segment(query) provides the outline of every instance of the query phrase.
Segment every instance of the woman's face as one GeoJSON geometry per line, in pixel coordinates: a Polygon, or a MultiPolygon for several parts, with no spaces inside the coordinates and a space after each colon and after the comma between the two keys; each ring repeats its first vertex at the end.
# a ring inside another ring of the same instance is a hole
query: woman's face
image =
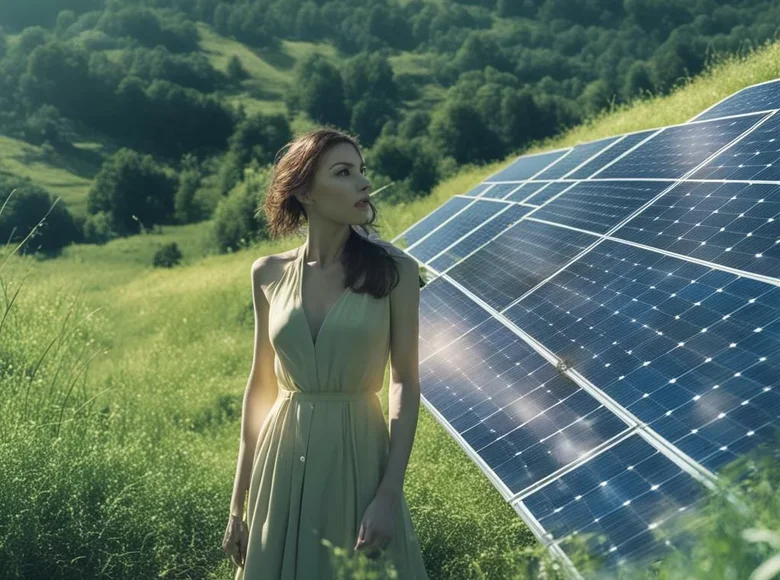
{"type": "Polygon", "coordinates": [[[305,206],[308,220],[323,219],[343,224],[358,225],[367,222],[371,216],[371,209],[369,205],[355,206],[356,203],[370,194],[371,184],[365,175],[366,169],[362,157],[351,143],[338,143],[323,154],[316,168],[311,192],[302,201],[305,206]]]}

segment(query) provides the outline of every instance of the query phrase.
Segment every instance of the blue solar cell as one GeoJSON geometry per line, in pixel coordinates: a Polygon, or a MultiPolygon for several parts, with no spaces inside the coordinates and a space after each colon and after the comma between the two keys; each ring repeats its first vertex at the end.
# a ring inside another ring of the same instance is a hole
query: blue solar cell
{"type": "Polygon", "coordinates": [[[439,272],[443,272],[464,258],[476,249],[490,241],[507,228],[511,226],[528,213],[531,208],[511,204],[506,209],[474,230],[471,234],[464,238],[432,260],[430,266],[439,272]]]}
{"type": "Polygon", "coordinates": [[[757,180],[764,181],[780,181],[780,115],[775,113],[772,117],[730,147],[697,171],[692,177],[698,179],[757,180]]]}
{"type": "Polygon", "coordinates": [[[620,137],[610,137],[596,141],[584,143],[575,147],[567,154],[551,166],[546,169],[541,173],[535,176],[535,179],[545,180],[562,178],[567,174],[616,141],[620,137]]]}
{"type": "Polygon", "coordinates": [[[426,262],[495,215],[500,211],[510,205],[508,202],[484,200],[479,200],[453,217],[450,221],[423,239],[414,246],[407,248],[407,252],[422,262],[426,262]]]}
{"type": "Polygon", "coordinates": [[[530,178],[566,153],[568,149],[564,149],[555,151],[523,156],[520,157],[509,166],[498,173],[488,178],[486,181],[496,182],[507,181],[519,181],[526,180],[530,178]]]}
{"type": "Polygon", "coordinates": [[[534,213],[532,217],[604,234],[674,182],[661,181],[611,181],[601,182],[583,181],[573,186],[562,195],[546,204],[534,213]]]}
{"type": "Polygon", "coordinates": [[[739,455],[733,449],[746,450],[761,442],[780,411],[780,363],[772,353],[780,352],[780,288],[668,256],[606,240],[504,313],[506,317],[557,355],[662,436],[714,472],[739,455]]]}
{"type": "Polygon", "coordinates": [[[420,291],[419,322],[421,330],[419,340],[419,360],[423,361],[445,345],[483,322],[489,318],[489,314],[443,278],[436,278],[424,286],[420,291]]]}
{"type": "Polygon", "coordinates": [[[575,184],[572,182],[553,182],[543,189],[542,189],[526,200],[526,203],[537,206],[540,206],[562,192],[563,192],[575,184]]]}
{"type": "Polygon", "coordinates": [[[613,235],[620,238],[742,270],[773,277],[780,277],[780,185],[706,182],[681,182],[635,217],[613,235]]]}
{"type": "Polygon", "coordinates": [[[522,220],[504,232],[492,241],[449,270],[448,275],[495,309],[501,309],[549,276],[597,240],[595,236],[539,223],[522,220]]]}
{"type": "Polygon", "coordinates": [[[776,80],[746,88],[732,95],[696,117],[692,120],[701,120],[712,119],[732,115],[762,111],[780,108],[780,80],[776,80]]]}
{"type": "Polygon", "coordinates": [[[451,198],[441,206],[414,225],[405,232],[393,239],[394,242],[399,239],[404,240],[407,247],[418,241],[455,214],[474,201],[473,199],[457,196],[451,198]]]}
{"type": "Polygon", "coordinates": [[[655,128],[651,130],[643,131],[624,135],[621,139],[606,149],[595,158],[569,174],[568,178],[573,179],[583,179],[589,177],[609,163],[657,131],[655,128]]]}
{"type": "Polygon", "coordinates": [[[420,373],[421,392],[426,399],[512,492],[516,493],[570,463],[629,427],[572,381],[560,375],[558,371],[523,341],[495,319],[489,319],[440,350],[421,364],[420,373]]]}
{"type": "Polygon", "coordinates": [[[645,178],[678,179],[739,136],[764,116],[759,114],[729,119],[718,120],[668,127],[609,166],[593,175],[593,179],[614,178],[645,178]]]}
{"type": "Polygon", "coordinates": [[[505,198],[507,201],[518,202],[522,202],[527,198],[534,194],[534,193],[547,186],[550,182],[534,182],[526,182],[523,186],[505,198]]]}
{"type": "Polygon", "coordinates": [[[500,184],[491,184],[490,188],[484,191],[484,193],[480,196],[481,198],[502,199],[510,193],[521,186],[521,183],[502,183],[500,184]]]}
{"type": "Polygon", "coordinates": [[[491,184],[487,184],[483,182],[479,184],[473,188],[463,195],[467,197],[478,197],[482,195],[487,189],[491,188],[491,184]]]}
{"type": "Polygon", "coordinates": [[[584,540],[590,554],[601,561],[600,573],[616,571],[625,564],[636,566],[662,558],[675,549],[687,552],[692,540],[690,515],[699,512],[707,497],[707,490],[688,474],[637,435],[632,435],[599,455],[525,498],[522,502],[555,542],[571,557],[573,540],[578,537],[584,540]]]}

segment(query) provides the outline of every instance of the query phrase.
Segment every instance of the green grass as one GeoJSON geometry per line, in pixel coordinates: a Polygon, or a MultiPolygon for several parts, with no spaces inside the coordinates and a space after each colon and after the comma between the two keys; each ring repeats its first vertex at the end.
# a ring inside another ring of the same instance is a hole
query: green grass
{"type": "MultiPolygon", "coordinates": [[[[179,577],[229,579],[233,572],[219,548],[229,508],[240,427],[240,404],[251,361],[253,323],[248,269],[257,257],[302,244],[302,238],[266,243],[224,256],[208,255],[208,221],[95,246],[71,246],[56,260],[39,262],[30,257],[0,258],[0,277],[6,289],[0,312],[0,459],[6,478],[0,478],[0,512],[11,516],[0,520],[0,560],[12,575],[31,578],[103,577],[114,578],[179,577]],[[186,263],[172,270],[150,268],[151,256],[159,245],[175,241],[183,248],[186,263]]],[[[404,489],[431,578],[535,578],[537,543],[524,523],[423,406],[404,489]]],[[[686,120],[737,88],[779,76],[780,45],[773,45],[742,61],[729,62],[674,94],[614,112],[529,150],[542,150],[686,120]]],[[[383,237],[388,240],[457,193],[463,193],[514,160],[515,155],[499,163],[468,168],[423,199],[394,207],[379,202],[383,237]]],[[[386,373],[381,399],[386,416],[388,378],[386,373]]],[[[1,141],[6,160],[11,142],[1,141]]],[[[717,577],[699,571],[690,578],[717,577]]],[[[42,168],[45,182],[57,181],[42,168]]]]}
{"type": "Polygon", "coordinates": [[[93,179],[100,167],[88,149],[77,149],[85,155],[66,154],[52,160],[46,159],[41,148],[13,138],[0,135],[0,172],[23,177],[29,177],[32,181],[50,191],[55,197],[60,196],[71,212],[76,215],[86,215],[87,194],[93,179]]]}

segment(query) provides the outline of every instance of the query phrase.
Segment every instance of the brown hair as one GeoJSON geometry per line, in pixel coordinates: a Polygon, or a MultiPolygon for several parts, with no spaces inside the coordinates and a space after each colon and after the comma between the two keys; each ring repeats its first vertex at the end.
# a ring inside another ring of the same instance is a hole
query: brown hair
{"type": "MultiPolygon", "coordinates": [[[[346,133],[332,128],[321,128],[302,135],[286,145],[277,153],[272,176],[266,195],[263,209],[266,216],[268,232],[276,239],[300,231],[306,214],[304,206],[293,195],[310,191],[318,161],[322,155],[334,145],[344,142],[351,143],[362,157],[357,139],[346,133]],[[281,159],[278,155],[287,148],[281,159]]],[[[399,283],[399,274],[397,265],[387,249],[367,239],[379,229],[375,224],[377,213],[376,207],[370,199],[371,217],[367,223],[358,225],[364,234],[360,233],[352,226],[341,257],[346,277],[346,285],[357,293],[369,293],[378,299],[385,296],[399,283]],[[365,279],[363,284],[357,288],[357,281],[365,272],[365,279]]]]}

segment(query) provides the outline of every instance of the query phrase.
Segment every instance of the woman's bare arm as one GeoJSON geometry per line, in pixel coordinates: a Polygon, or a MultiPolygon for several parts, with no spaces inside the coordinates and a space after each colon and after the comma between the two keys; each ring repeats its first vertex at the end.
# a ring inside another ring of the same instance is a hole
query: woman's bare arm
{"type": "Polygon", "coordinates": [[[261,286],[266,258],[262,257],[253,263],[251,271],[252,292],[255,322],[253,359],[249,377],[243,400],[242,411],[241,433],[236,472],[230,510],[230,514],[243,517],[246,495],[250,482],[252,465],[260,429],[278,395],[277,381],[274,369],[274,352],[268,335],[268,321],[269,305],[261,286]]]}

